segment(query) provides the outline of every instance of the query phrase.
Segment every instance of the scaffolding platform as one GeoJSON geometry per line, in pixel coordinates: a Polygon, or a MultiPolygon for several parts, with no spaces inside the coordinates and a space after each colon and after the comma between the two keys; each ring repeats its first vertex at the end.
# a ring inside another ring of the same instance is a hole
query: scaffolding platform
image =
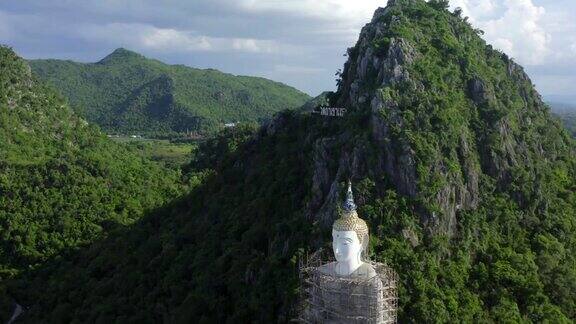
{"type": "Polygon", "coordinates": [[[319,271],[320,266],[334,261],[332,254],[322,249],[300,260],[299,266],[300,282],[300,298],[297,312],[299,317],[293,320],[300,323],[348,323],[353,324],[368,323],[372,324],[397,323],[397,309],[398,305],[397,286],[398,276],[394,270],[385,264],[369,261],[364,261],[375,269],[376,275],[369,277],[345,277],[330,275],[319,271]]]}

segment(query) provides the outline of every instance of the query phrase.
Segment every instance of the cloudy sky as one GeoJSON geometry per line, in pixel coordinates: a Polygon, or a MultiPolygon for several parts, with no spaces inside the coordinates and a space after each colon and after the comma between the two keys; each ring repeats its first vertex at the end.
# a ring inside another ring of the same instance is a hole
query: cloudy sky
{"type": "MultiPolygon", "coordinates": [[[[171,64],[181,64],[202,68],[214,68],[234,74],[262,76],[289,84],[312,95],[335,88],[335,72],[344,64],[346,48],[354,45],[361,27],[368,22],[377,7],[386,5],[387,0],[103,0],[95,1],[73,0],[1,0],[0,5],[0,43],[11,46],[24,58],[57,58],[88,62],[98,61],[116,48],[124,47],[171,64]]],[[[541,93],[549,100],[576,102],[576,0],[451,0],[452,8],[461,7],[474,25],[485,31],[485,38],[524,65],[541,93]]]]}

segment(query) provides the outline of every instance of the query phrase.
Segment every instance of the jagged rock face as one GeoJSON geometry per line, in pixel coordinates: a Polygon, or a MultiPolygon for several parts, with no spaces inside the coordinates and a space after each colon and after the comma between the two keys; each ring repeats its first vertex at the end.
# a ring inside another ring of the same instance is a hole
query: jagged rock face
{"type": "MultiPolygon", "coordinates": [[[[350,58],[345,65],[340,86],[338,90],[339,98],[337,104],[355,110],[369,110],[372,137],[378,148],[377,165],[373,166],[377,173],[384,174],[392,180],[399,193],[416,199],[419,193],[418,186],[417,163],[414,149],[406,138],[394,137],[390,132],[391,127],[403,127],[403,122],[398,105],[393,99],[383,97],[380,91],[373,90],[397,85],[403,82],[412,82],[417,88],[423,86],[412,79],[407,68],[420,55],[409,42],[401,38],[391,38],[386,51],[376,51],[373,44],[386,35],[385,31],[390,27],[382,19],[393,6],[389,6],[376,11],[371,22],[363,28],[357,45],[348,51],[350,58]],[[386,110],[391,116],[390,120],[383,120],[381,112],[386,110]]],[[[443,215],[440,219],[435,213],[426,213],[421,217],[424,223],[444,233],[453,234],[457,225],[456,212],[461,209],[474,208],[478,203],[478,171],[473,160],[467,137],[463,133],[459,150],[464,166],[464,175],[448,175],[445,167],[439,160],[434,166],[434,170],[449,180],[431,199],[441,207],[443,215]]],[[[392,17],[389,24],[399,24],[398,19],[392,17]]],[[[473,90],[480,91],[481,84],[473,84],[473,90]]],[[[333,188],[328,196],[327,203],[333,199],[333,188]]],[[[350,166],[353,174],[355,168],[350,166]]]]}
{"type": "Polygon", "coordinates": [[[312,198],[306,207],[308,218],[318,220],[322,226],[327,227],[331,226],[336,217],[336,206],[340,204],[342,199],[340,195],[341,187],[340,181],[347,178],[352,179],[360,179],[370,175],[375,176],[367,170],[372,169],[368,164],[367,158],[368,153],[362,143],[354,142],[347,133],[335,137],[318,139],[314,142],[313,155],[314,163],[313,168],[312,191],[312,198]],[[342,145],[353,142],[360,145],[342,150],[342,145]]]}
{"type": "MultiPolygon", "coordinates": [[[[376,11],[371,22],[363,28],[356,46],[348,50],[349,59],[345,64],[334,103],[355,113],[368,115],[371,135],[370,141],[356,140],[347,151],[327,153],[330,147],[343,140],[318,141],[316,148],[314,188],[315,196],[308,208],[326,222],[331,211],[321,206],[330,206],[336,198],[336,181],[343,175],[360,178],[372,175],[375,180],[385,176],[393,183],[400,194],[423,201],[425,207],[420,211],[422,224],[432,233],[454,235],[457,229],[458,211],[475,209],[480,201],[479,182],[482,173],[492,177],[500,190],[507,190],[514,172],[520,166],[533,164],[539,160],[559,155],[553,151],[566,149],[565,137],[546,152],[543,137],[535,133],[529,139],[522,133],[525,128],[533,127],[532,120],[548,120],[546,108],[523,69],[504,54],[496,52],[475,35],[466,35],[453,25],[458,45],[452,45],[436,36],[418,35],[420,41],[396,31],[411,30],[409,14],[403,8],[420,6],[419,1],[397,0],[376,11]],[[439,73],[451,72],[457,81],[446,82],[451,88],[438,90],[430,79],[438,76],[422,73],[429,65],[437,69],[439,73]],[[460,45],[465,54],[468,43],[486,48],[474,57],[452,55],[460,45]],[[376,162],[369,162],[354,146],[375,147],[376,162]],[[430,48],[448,53],[437,62],[430,61],[430,48]],[[491,73],[486,73],[476,66],[488,63],[493,64],[491,73]],[[429,98],[437,95],[452,99],[436,102],[429,98]],[[452,72],[442,69],[451,64],[458,68],[452,72]],[[327,167],[335,158],[338,162],[336,167],[327,167]],[[446,140],[445,134],[453,134],[446,140]],[[494,71],[501,74],[495,77],[494,71]]],[[[512,193],[520,205],[528,198],[516,193],[512,193]]]]}
{"type": "MultiPolygon", "coordinates": [[[[377,160],[377,164],[367,167],[366,154],[359,147],[368,143],[354,142],[357,146],[348,151],[340,151],[341,145],[346,140],[333,138],[317,140],[315,147],[313,189],[313,198],[307,208],[321,223],[327,226],[334,220],[335,214],[334,207],[337,203],[339,198],[339,181],[345,176],[355,179],[360,179],[368,175],[366,170],[371,170],[374,179],[385,173],[393,178],[399,192],[413,197],[417,195],[416,186],[415,161],[412,155],[413,151],[408,145],[390,142],[387,125],[378,116],[379,109],[384,109],[385,105],[394,105],[394,102],[385,102],[374,92],[366,89],[365,84],[369,76],[377,74],[376,82],[383,86],[404,80],[408,80],[409,76],[403,65],[412,61],[415,54],[409,44],[400,39],[392,40],[386,56],[378,55],[370,45],[375,38],[382,36],[386,26],[374,22],[387,12],[385,8],[379,8],[374,15],[372,22],[363,28],[357,45],[355,49],[349,49],[349,55],[356,49],[361,49],[355,60],[351,59],[344,65],[344,80],[339,89],[339,97],[337,105],[356,110],[367,105],[371,106],[374,114],[371,119],[373,136],[383,149],[377,160]],[[394,153],[394,144],[400,144],[403,152],[399,155],[394,153]],[[337,166],[330,168],[330,163],[337,159],[337,166]]],[[[387,109],[394,110],[391,106],[387,109]]]]}

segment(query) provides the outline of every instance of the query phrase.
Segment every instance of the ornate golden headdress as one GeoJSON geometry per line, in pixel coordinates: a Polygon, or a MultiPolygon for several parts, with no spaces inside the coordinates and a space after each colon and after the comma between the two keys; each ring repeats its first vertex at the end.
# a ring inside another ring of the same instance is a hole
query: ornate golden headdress
{"type": "Polygon", "coordinates": [[[355,231],[362,245],[366,246],[367,244],[369,232],[368,227],[365,221],[358,217],[356,210],[356,204],[355,206],[352,190],[351,182],[349,180],[346,199],[343,205],[343,209],[341,214],[339,218],[335,221],[333,225],[333,229],[337,231],[355,231]]]}

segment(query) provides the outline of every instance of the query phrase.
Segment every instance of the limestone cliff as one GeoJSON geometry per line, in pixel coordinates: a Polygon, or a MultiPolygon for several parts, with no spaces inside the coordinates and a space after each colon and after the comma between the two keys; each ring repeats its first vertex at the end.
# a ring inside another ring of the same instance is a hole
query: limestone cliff
{"type": "MultiPolygon", "coordinates": [[[[369,176],[386,177],[392,181],[399,193],[420,200],[423,207],[420,211],[422,224],[434,233],[456,234],[458,211],[477,208],[479,200],[479,179],[483,174],[494,179],[502,190],[510,190],[509,184],[521,167],[552,159],[569,149],[567,137],[551,119],[549,111],[522,68],[504,54],[495,50],[475,34],[480,32],[466,27],[455,14],[442,25],[437,21],[430,21],[430,30],[413,16],[422,16],[424,4],[418,1],[397,0],[376,11],[371,22],[362,29],[357,44],[348,50],[348,59],[341,74],[338,91],[334,97],[334,105],[348,108],[353,113],[368,115],[370,137],[350,143],[343,134],[339,142],[347,142],[350,150],[328,153],[335,139],[319,139],[316,143],[315,168],[313,190],[315,197],[311,205],[311,213],[323,218],[332,211],[321,208],[319,213],[315,206],[331,206],[335,196],[335,183],[329,179],[340,179],[345,173],[357,179],[369,176]],[[328,160],[339,154],[337,171],[327,172],[328,160]],[[376,158],[367,166],[367,157],[373,153],[376,158]],[[368,145],[373,149],[369,154],[365,149],[368,145]],[[549,138],[555,138],[553,143],[547,142],[549,138]],[[538,133],[528,129],[538,128],[538,133]]],[[[512,195],[521,204],[532,197],[512,190],[512,195]]]]}

